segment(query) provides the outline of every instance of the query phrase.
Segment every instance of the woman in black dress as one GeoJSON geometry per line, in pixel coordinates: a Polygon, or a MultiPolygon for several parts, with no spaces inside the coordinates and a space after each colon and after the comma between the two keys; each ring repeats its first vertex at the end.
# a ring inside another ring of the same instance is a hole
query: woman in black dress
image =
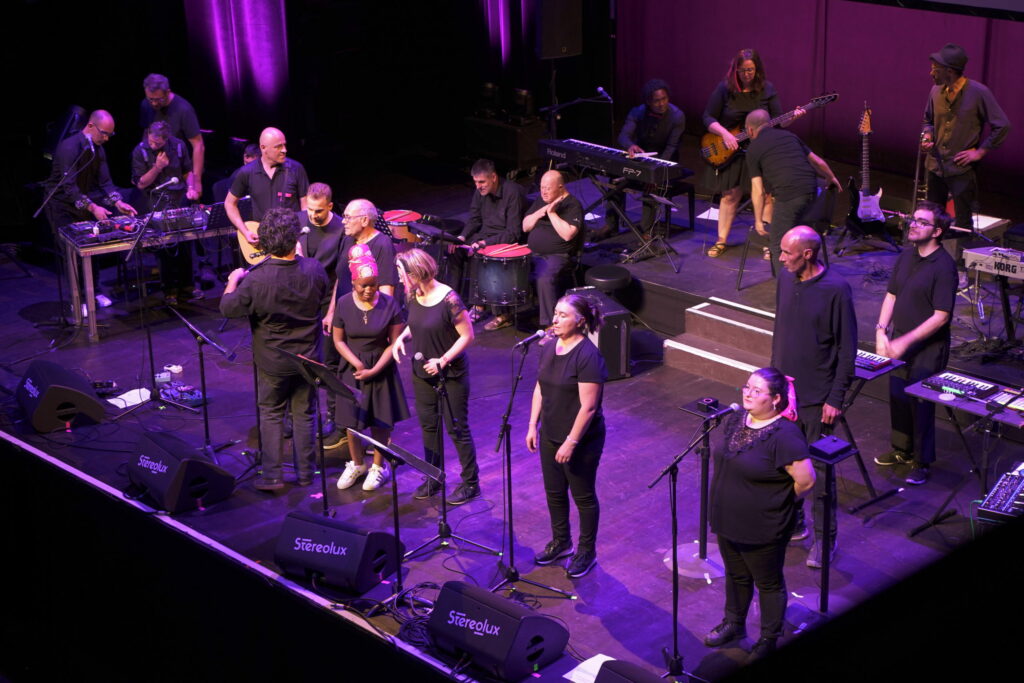
{"type": "MultiPolygon", "coordinates": [[[[463,504],[481,495],[475,447],[468,423],[469,377],[466,350],[474,338],[473,327],[463,303],[457,293],[448,286],[436,280],[437,266],[433,258],[420,249],[413,248],[396,256],[396,266],[408,299],[408,322],[391,351],[397,363],[407,352],[406,343],[411,340],[413,363],[413,384],[417,416],[422,430],[426,461],[435,466],[441,466],[441,437],[438,427],[438,414],[443,414],[447,432],[455,444],[461,466],[461,483],[447,499],[448,504],[457,505],[463,504]],[[442,400],[438,389],[442,385],[448,399],[442,400]]],[[[417,499],[426,499],[440,492],[440,484],[426,478],[413,496],[417,499]]]]}
{"type": "MultiPolygon", "coordinates": [[[[708,131],[720,136],[728,149],[735,150],[740,146],[731,130],[743,126],[747,114],[756,109],[766,109],[774,119],[782,113],[776,91],[772,83],[766,80],[764,66],[756,49],[742,49],[732,59],[724,79],[712,92],[703,115],[703,121],[708,131]]],[[[717,240],[707,253],[710,257],[719,257],[725,250],[729,233],[743,194],[749,190],[750,184],[743,152],[741,149],[724,168],[706,167],[704,184],[721,197],[719,206],[717,240]]],[[[770,203],[767,203],[765,216],[771,217],[770,203]]]]}
{"type": "Polygon", "coordinates": [[[555,306],[552,328],[556,341],[542,346],[538,368],[538,380],[534,390],[526,446],[532,452],[540,451],[542,472],[552,529],[552,539],[535,558],[536,565],[546,565],[571,555],[566,569],[568,576],[575,578],[585,575],[596,564],[596,538],[599,519],[599,504],[596,491],[596,475],[605,440],[605,428],[601,405],[603,384],[607,379],[607,371],[600,352],[586,335],[601,328],[601,313],[586,299],[574,293],[561,298],[555,306]],[[568,494],[570,490],[580,516],[579,542],[574,555],[570,528],[568,494]]]}
{"type": "Polygon", "coordinates": [[[796,503],[813,489],[815,477],[806,442],[798,425],[782,414],[788,407],[788,379],[775,368],[763,368],[752,373],[742,390],[743,412],[731,416],[724,429],[724,445],[715,451],[710,510],[711,530],[717,534],[726,573],[725,619],[706,635],[704,642],[708,647],[717,647],[746,635],[746,618],[755,587],[758,591],[761,616],[760,637],[749,654],[753,660],[773,650],[782,632],[787,599],[784,572],[785,553],[796,519],[796,503]]]}
{"type": "MultiPolygon", "coordinates": [[[[352,291],[337,301],[333,323],[333,341],[344,363],[342,372],[362,393],[358,404],[339,400],[335,411],[338,427],[366,432],[381,443],[388,443],[394,424],[410,417],[400,377],[392,361],[391,348],[403,328],[404,322],[403,311],[398,301],[379,290],[377,264],[371,252],[363,245],[356,245],[349,252],[352,291]]],[[[372,465],[368,466],[364,463],[365,443],[349,433],[348,444],[351,457],[337,483],[339,490],[351,487],[360,476],[367,475],[362,486],[364,491],[374,491],[390,479],[390,471],[380,452],[375,452],[372,465]]]]}

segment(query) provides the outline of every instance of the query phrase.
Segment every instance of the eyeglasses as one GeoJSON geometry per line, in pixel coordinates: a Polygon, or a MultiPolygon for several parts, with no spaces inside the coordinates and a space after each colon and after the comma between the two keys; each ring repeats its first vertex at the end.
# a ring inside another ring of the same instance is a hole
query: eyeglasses
{"type": "Polygon", "coordinates": [[[757,387],[752,387],[749,385],[744,385],[741,389],[743,392],[755,397],[762,395],[768,392],[757,387]]]}
{"type": "Polygon", "coordinates": [[[362,217],[366,217],[366,214],[343,214],[342,217],[343,220],[351,220],[362,217]]]}
{"type": "Polygon", "coordinates": [[[94,128],[101,136],[105,136],[106,138],[110,138],[114,137],[115,133],[114,131],[106,131],[102,129],[96,124],[92,124],[94,128]]]}
{"type": "Polygon", "coordinates": [[[756,73],[756,68],[741,68],[736,70],[738,71],[736,72],[746,74],[756,73]]]}
{"type": "Polygon", "coordinates": [[[910,224],[931,229],[936,227],[936,225],[926,220],[915,218],[911,218],[910,224]]]}

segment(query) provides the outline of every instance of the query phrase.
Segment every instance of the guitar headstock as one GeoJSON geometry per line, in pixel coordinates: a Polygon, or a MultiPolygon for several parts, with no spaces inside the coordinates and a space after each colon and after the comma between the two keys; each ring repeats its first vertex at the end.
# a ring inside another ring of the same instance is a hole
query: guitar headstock
{"type": "Polygon", "coordinates": [[[834,91],[831,93],[824,94],[814,98],[807,104],[803,106],[803,109],[808,110],[824,106],[833,102],[838,99],[839,93],[834,91]]]}
{"type": "Polygon", "coordinates": [[[869,135],[872,133],[871,126],[871,110],[865,101],[865,107],[861,117],[858,129],[859,134],[863,136],[869,135]]]}

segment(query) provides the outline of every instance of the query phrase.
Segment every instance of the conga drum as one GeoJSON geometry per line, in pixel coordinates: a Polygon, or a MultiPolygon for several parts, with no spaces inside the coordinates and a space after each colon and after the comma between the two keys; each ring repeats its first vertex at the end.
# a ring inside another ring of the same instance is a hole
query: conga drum
{"type": "Polygon", "coordinates": [[[423,217],[421,213],[409,210],[392,210],[384,212],[383,217],[384,221],[390,228],[395,239],[404,241],[407,244],[399,246],[399,251],[403,251],[421,242],[422,240],[421,236],[415,233],[408,228],[409,223],[420,221],[423,217]]]}
{"type": "Polygon", "coordinates": [[[477,303],[504,306],[525,304],[529,294],[530,248],[524,245],[514,244],[497,244],[485,247],[476,253],[475,258],[477,263],[474,284],[475,299],[477,303]]]}

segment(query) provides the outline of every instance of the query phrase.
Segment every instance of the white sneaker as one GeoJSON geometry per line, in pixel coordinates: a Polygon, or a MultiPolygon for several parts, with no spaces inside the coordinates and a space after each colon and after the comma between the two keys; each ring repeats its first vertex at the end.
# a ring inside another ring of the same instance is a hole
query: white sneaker
{"type": "Polygon", "coordinates": [[[356,481],[360,477],[367,473],[368,468],[365,464],[357,466],[354,462],[350,460],[346,464],[344,472],[339,478],[337,484],[338,489],[343,490],[352,486],[356,481]]]}
{"type": "Polygon", "coordinates": [[[386,464],[382,466],[372,464],[362,486],[364,491],[371,491],[375,490],[390,480],[390,471],[386,464]]]}

